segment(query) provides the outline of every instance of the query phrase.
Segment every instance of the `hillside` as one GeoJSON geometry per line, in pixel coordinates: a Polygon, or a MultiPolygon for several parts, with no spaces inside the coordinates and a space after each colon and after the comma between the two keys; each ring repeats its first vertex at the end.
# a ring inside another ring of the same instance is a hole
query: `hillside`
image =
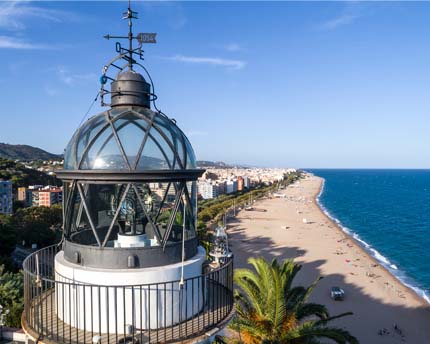
{"type": "Polygon", "coordinates": [[[221,161],[212,162],[214,161],[208,161],[198,160],[197,162],[197,166],[200,168],[219,168],[223,169],[232,168],[246,168],[245,166],[235,165],[231,165],[221,161]]]}
{"type": "Polygon", "coordinates": [[[61,159],[61,155],[58,155],[47,152],[39,148],[27,145],[15,145],[3,143],[0,143],[0,158],[5,158],[5,159],[25,161],[36,160],[52,160],[61,159]]]}
{"type": "Polygon", "coordinates": [[[27,168],[23,165],[14,161],[0,158],[0,179],[12,180],[14,189],[21,186],[36,185],[61,185],[61,181],[54,176],[51,176],[43,172],[27,168]]]}

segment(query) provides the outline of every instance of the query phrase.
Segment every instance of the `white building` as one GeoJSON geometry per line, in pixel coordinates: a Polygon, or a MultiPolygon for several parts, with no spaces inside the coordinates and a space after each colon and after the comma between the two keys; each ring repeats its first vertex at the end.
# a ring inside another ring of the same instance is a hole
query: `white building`
{"type": "Polygon", "coordinates": [[[0,214],[12,214],[13,210],[12,203],[13,205],[12,186],[12,182],[10,181],[0,181],[0,214]]]}
{"type": "Polygon", "coordinates": [[[233,179],[235,180],[228,180],[226,183],[226,193],[228,194],[232,193],[237,192],[238,188],[238,184],[237,179],[233,179]]]}
{"type": "Polygon", "coordinates": [[[246,188],[250,188],[251,184],[250,182],[250,178],[248,176],[244,176],[242,177],[243,179],[243,187],[246,188]]]}
{"type": "Polygon", "coordinates": [[[218,186],[217,184],[210,180],[199,180],[198,183],[198,192],[202,197],[204,199],[210,199],[218,197],[219,193],[218,186]]]}

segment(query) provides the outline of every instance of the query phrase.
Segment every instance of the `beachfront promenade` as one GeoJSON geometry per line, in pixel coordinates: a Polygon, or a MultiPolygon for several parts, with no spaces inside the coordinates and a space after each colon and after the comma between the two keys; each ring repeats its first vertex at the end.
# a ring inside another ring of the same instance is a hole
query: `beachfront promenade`
{"type": "Polygon", "coordinates": [[[322,178],[309,176],[295,184],[283,191],[287,198],[266,199],[257,202],[259,208],[264,208],[268,212],[259,212],[241,211],[236,218],[231,220],[228,229],[231,245],[235,254],[235,267],[243,267],[247,265],[246,260],[251,256],[263,256],[269,259],[275,257],[279,259],[293,258],[304,266],[297,276],[297,282],[308,286],[319,276],[324,276],[312,294],[311,301],[325,304],[333,315],[349,311],[355,312],[353,316],[346,317],[335,321],[333,325],[346,328],[364,344],[385,343],[430,343],[430,306],[411,290],[403,285],[373,259],[359,246],[335,225],[320,209],[315,200],[322,184],[322,178]],[[340,286],[345,290],[346,296],[344,301],[333,301],[330,297],[331,286],[340,286]],[[396,331],[394,325],[399,326],[396,331]]]}

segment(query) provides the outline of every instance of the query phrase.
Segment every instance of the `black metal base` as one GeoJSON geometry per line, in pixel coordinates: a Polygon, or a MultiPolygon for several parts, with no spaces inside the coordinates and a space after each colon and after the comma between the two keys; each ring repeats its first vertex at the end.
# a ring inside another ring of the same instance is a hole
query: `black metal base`
{"type": "MultiPolygon", "coordinates": [[[[162,246],[121,248],[92,246],[75,243],[65,240],[63,244],[64,256],[66,260],[72,263],[96,268],[110,269],[145,268],[161,266],[179,263],[182,259],[182,241],[176,242],[167,242],[164,251],[162,246]],[[132,266],[129,265],[132,261],[132,266]]],[[[185,241],[185,260],[191,258],[197,254],[198,240],[196,237],[185,241]]]]}

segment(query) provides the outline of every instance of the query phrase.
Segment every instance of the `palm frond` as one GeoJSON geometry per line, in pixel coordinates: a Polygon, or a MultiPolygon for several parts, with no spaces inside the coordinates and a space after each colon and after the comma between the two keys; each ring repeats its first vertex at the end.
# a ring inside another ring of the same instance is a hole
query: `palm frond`
{"type": "Polygon", "coordinates": [[[332,340],[338,344],[359,344],[358,340],[347,331],[339,328],[320,326],[316,326],[314,322],[306,322],[300,326],[295,329],[288,332],[282,339],[284,341],[288,343],[289,342],[299,339],[305,340],[319,338],[327,338],[332,340]]]}
{"type": "Polygon", "coordinates": [[[275,258],[269,263],[261,257],[247,260],[253,269],[235,269],[234,280],[238,288],[235,292],[234,296],[236,303],[236,316],[229,327],[240,332],[244,344],[278,343],[289,344],[298,343],[317,344],[320,338],[326,338],[340,344],[358,344],[357,339],[343,329],[327,327],[327,322],[352,314],[349,312],[330,317],[327,308],[323,305],[307,302],[315,287],[322,277],[318,279],[308,287],[298,286],[292,287],[295,277],[302,267],[291,260],[285,260],[280,265],[275,258]],[[313,319],[306,322],[306,318],[313,319]]]}
{"type": "Polygon", "coordinates": [[[325,320],[329,318],[329,313],[326,307],[326,306],[320,304],[312,303],[307,303],[302,305],[301,305],[297,308],[296,312],[296,316],[298,320],[301,320],[307,317],[314,316],[318,317],[320,319],[325,319],[325,320]]]}
{"type": "Polygon", "coordinates": [[[316,322],[317,325],[324,325],[328,323],[328,322],[333,320],[336,319],[351,315],[353,315],[353,312],[346,312],[335,316],[327,317],[326,319],[322,319],[316,322]]]}

